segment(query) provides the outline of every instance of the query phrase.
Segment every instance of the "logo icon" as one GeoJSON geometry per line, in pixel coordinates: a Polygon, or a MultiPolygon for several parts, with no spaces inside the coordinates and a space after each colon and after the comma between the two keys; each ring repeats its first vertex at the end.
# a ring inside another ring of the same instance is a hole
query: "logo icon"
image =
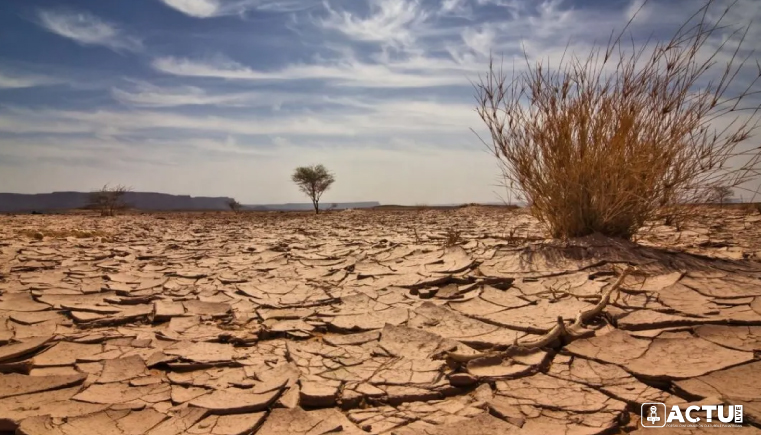
{"type": "Polygon", "coordinates": [[[641,407],[641,425],[645,428],[658,428],[666,426],[666,407],[664,403],[654,402],[656,403],[643,403],[641,407]]]}

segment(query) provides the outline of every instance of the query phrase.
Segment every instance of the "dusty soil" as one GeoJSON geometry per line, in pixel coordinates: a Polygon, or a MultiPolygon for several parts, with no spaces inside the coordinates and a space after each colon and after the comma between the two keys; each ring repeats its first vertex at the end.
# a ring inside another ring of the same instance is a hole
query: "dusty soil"
{"type": "Polygon", "coordinates": [[[344,211],[315,216],[295,213],[202,213],[134,215],[105,218],[84,215],[0,216],[0,432],[26,434],[202,435],[265,434],[555,434],[650,433],[640,425],[640,404],[659,401],[685,408],[695,403],[744,405],[743,428],[706,430],[698,428],[660,429],[661,434],[761,433],[761,214],[736,208],[698,208],[682,231],[656,224],[639,234],[636,244],[592,236],[566,243],[546,241],[538,224],[521,210],[467,206],[452,210],[344,211]],[[578,328],[535,349],[522,345],[569,326],[579,314],[598,306],[605,293],[611,296],[603,311],[580,323],[578,328]]]}

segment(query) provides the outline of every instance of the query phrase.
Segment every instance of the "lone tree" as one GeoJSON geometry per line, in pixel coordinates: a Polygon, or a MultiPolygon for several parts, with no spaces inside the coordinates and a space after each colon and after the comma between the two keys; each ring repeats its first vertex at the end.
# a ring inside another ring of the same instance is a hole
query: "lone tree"
{"type": "Polygon", "coordinates": [[[335,180],[334,175],[327,170],[322,164],[310,166],[300,167],[296,168],[292,176],[292,181],[297,184],[300,190],[310,198],[313,204],[316,214],[319,214],[319,200],[323,193],[328,190],[335,180]]]}
{"type": "Polygon", "coordinates": [[[100,211],[101,216],[114,216],[116,211],[126,209],[126,205],[123,200],[126,193],[131,191],[131,188],[123,185],[118,185],[111,187],[106,183],[100,190],[91,192],[89,199],[89,208],[95,209],[100,211]]]}
{"type": "Polygon", "coordinates": [[[682,204],[708,202],[718,186],[738,187],[758,177],[761,147],[743,144],[759,128],[761,106],[757,95],[761,69],[754,60],[747,62],[753,52],[742,48],[749,27],[734,28],[734,23],[723,23],[731,7],[717,11],[718,1],[709,0],[678,29],[670,40],[652,44],[624,36],[632,20],[603,47],[597,47],[582,57],[566,53],[558,64],[531,63],[525,53],[525,69],[506,74],[491,60],[487,74],[476,84],[477,112],[488,128],[492,142],[487,144],[501,164],[506,186],[511,186],[554,237],[567,238],[599,232],[608,236],[630,238],[646,221],[666,216],[682,204]]]}
{"type": "Polygon", "coordinates": [[[241,212],[240,211],[242,207],[242,206],[237,200],[230,198],[227,202],[228,207],[235,213],[241,212]]]}

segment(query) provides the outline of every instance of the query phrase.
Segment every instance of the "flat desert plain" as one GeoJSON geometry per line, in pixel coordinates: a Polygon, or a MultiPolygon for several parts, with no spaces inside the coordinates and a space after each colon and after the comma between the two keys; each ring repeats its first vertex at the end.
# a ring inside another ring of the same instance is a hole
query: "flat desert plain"
{"type": "Polygon", "coordinates": [[[272,435],[364,434],[638,434],[761,433],[761,214],[736,207],[698,207],[680,230],[656,223],[640,232],[633,243],[593,236],[565,242],[545,240],[540,225],[523,210],[471,206],[453,209],[351,210],[315,215],[298,213],[193,213],[129,214],[108,218],[79,214],[0,216],[0,432],[30,435],[255,434],[272,435]],[[642,428],[639,407],[649,401],[670,405],[719,404],[744,405],[743,427],[710,430],[699,428],[642,428]],[[584,311],[593,315],[575,322],[584,311]]]}

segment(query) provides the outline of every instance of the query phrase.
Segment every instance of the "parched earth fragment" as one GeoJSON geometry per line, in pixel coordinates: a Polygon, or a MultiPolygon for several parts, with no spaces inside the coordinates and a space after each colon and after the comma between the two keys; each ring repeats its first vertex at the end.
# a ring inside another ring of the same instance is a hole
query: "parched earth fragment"
{"type": "Polygon", "coordinates": [[[424,267],[427,272],[442,273],[458,273],[470,268],[474,264],[474,260],[470,256],[465,249],[459,246],[446,247],[441,256],[436,262],[425,264],[424,267]]]}
{"type": "Polygon", "coordinates": [[[26,340],[17,343],[7,344],[0,347],[0,363],[14,359],[31,353],[40,349],[52,341],[53,337],[50,336],[46,337],[39,337],[26,340]]]}
{"type": "Polygon", "coordinates": [[[185,315],[185,306],[181,302],[158,300],[154,302],[154,309],[153,314],[155,320],[164,320],[169,319],[173,317],[181,316],[185,315]]]}
{"type": "Polygon", "coordinates": [[[495,396],[488,404],[491,412],[522,428],[527,432],[556,433],[573,433],[602,434],[617,426],[626,409],[626,404],[584,385],[539,373],[532,376],[511,380],[497,381],[495,396]]]}
{"type": "Polygon", "coordinates": [[[199,421],[208,415],[208,411],[201,408],[188,407],[181,410],[170,418],[163,421],[148,431],[145,435],[175,435],[184,434],[199,421]]]}
{"type": "Polygon", "coordinates": [[[199,435],[245,435],[253,433],[260,425],[264,420],[266,416],[266,412],[260,412],[256,413],[231,415],[225,415],[219,416],[215,415],[211,415],[198,422],[187,431],[188,434],[199,435]]]}
{"type": "Polygon", "coordinates": [[[167,355],[174,355],[186,360],[202,363],[208,363],[229,362],[233,361],[234,357],[233,347],[228,344],[205,342],[190,342],[184,341],[173,344],[168,347],[163,349],[163,353],[167,355]]]}
{"type": "Polygon", "coordinates": [[[322,380],[318,381],[305,381],[301,382],[299,391],[300,395],[300,404],[309,407],[329,407],[335,405],[338,398],[340,383],[322,380]]]}
{"type": "Polygon", "coordinates": [[[147,375],[146,364],[140,356],[135,355],[129,357],[106,360],[103,365],[103,369],[97,382],[102,384],[130,380],[139,376],[147,375]]]}
{"type": "Polygon", "coordinates": [[[754,352],[761,351],[761,326],[738,326],[716,325],[702,325],[695,328],[695,334],[699,337],[710,341],[719,345],[739,350],[754,352]]]}
{"type": "Polygon", "coordinates": [[[636,375],[653,379],[682,379],[700,376],[714,371],[748,362],[754,359],[753,353],[734,350],[723,347],[706,340],[694,337],[669,339],[657,337],[653,340],[644,354],[639,357],[628,362],[624,367],[636,375]]]}
{"type": "Polygon", "coordinates": [[[525,333],[491,324],[467,317],[461,314],[430,302],[425,302],[413,311],[414,315],[407,324],[410,327],[425,330],[445,338],[455,340],[471,346],[483,346],[506,345],[514,343],[516,339],[525,336],[525,333]]]}
{"type": "Polygon", "coordinates": [[[381,330],[379,345],[393,357],[402,357],[410,359],[415,359],[426,360],[446,350],[453,350],[458,347],[458,343],[452,340],[443,338],[439,335],[421,329],[417,329],[401,326],[398,327],[388,324],[381,330]]]}
{"type": "Polygon", "coordinates": [[[226,303],[204,302],[197,300],[191,300],[183,302],[183,305],[188,313],[195,315],[218,317],[222,317],[228,315],[231,309],[230,305],[226,303]]]}
{"type": "Polygon", "coordinates": [[[488,380],[492,380],[525,376],[541,369],[541,367],[545,366],[552,356],[549,352],[544,351],[540,349],[527,351],[520,355],[514,355],[508,358],[504,358],[499,356],[489,356],[471,360],[467,363],[466,368],[468,373],[481,379],[488,380]]]}
{"type": "Polygon", "coordinates": [[[135,411],[113,412],[106,411],[68,419],[62,422],[56,419],[48,419],[37,417],[30,418],[23,421],[19,429],[21,433],[43,428],[50,433],[56,433],[66,435],[102,435],[106,434],[123,435],[142,435],[167,417],[153,410],[148,409],[135,411]]]}
{"type": "MultiPolygon", "coordinates": [[[[690,317],[682,315],[661,312],[647,309],[649,310],[638,310],[622,313],[616,316],[617,324],[618,328],[625,330],[638,331],[654,329],[684,326],[695,326],[710,323],[712,323],[712,319],[703,317],[690,317]]],[[[721,320],[716,323],[727,323],[721,320]]]]}
{"type": "Polygon", "coordinates": [[[348,418],[362,429],[371,433],[397,433],[401,434],[412,433],[422,429],[433,430],[458,422],[470,421],[471,418],[485,414],[487,410],[484,402],[470,396],[466,395],[460,397],[422,402],[411,402],[401,404],[395,407],[389,405],[360,409],[350,410],[347,414],[348,418]]]}
{"type": "Polygon", "coordinates": [[[674,383],[676,388],[687,393],[692,396],[703,399],[708,398],[718,398],[732,405],[742,405],[746,419],[757,424],[761,424],[761,391],[759,387],[761,380],[761,362],[756,361],[690,379],[680,380],[674,383]]]}
{"type": "Polygon", "coordinates": [[[29,293],[7,293],[0,295],[0,312],[6,311],[9,312],[36,312],[49,310],[50,306],[44,303],[41,303],[33,299],[29,293]]]}
{"type": "Polygon", "coordinates": [[[60,341],[49,349],[35,356],[33,360],[35,367],[63,366],[72,365],[80,359],[89,357],[101,353],[103,349],[102,344],[88,344],[60,341]]]}
{"type": "Polygon", "coordinates": [[[438,426],[430,424],[424,421],[418,421],[400,429],[392,431],[391,434],[396,435],[457,435],[468,434],[491,435],[508,435],[529,434],[530,432],[523,431],[518,427],[505,421],[486,413],[482,413],[476,417],[438,426]]]}
{"type": "Polygon", "coordinates": [[[351,435],[362,435],[366,433],[357,427],[336,409],[326,409],[310,411],[306,411],[298,407],[291,409],[273,409],[264,424],[257,433],[271,435],[306,435],[329,434],[333,433],[351,435]]]}
{"type": "Polygon", "coordinates": [[[688,273],[680,282],[699,293],[709,297],[728,298],[736,298],[752,296],[757,297],[761,296],[761,279],[746,277],[735,275],[731,277],[726,276],[718,278],[708,277],[696,277],[693,273],[688,273]]]}
{"type": "Polygon", "coordinates": [[[409,310],[405,308],[396,308],[374,300],[362,293],[342,298],[340,304],[331,307],[321,308],[318,311],[319,316],[333,329],[341,331],[366,331],[380,329],[387,323],[395,325],[399,325],[409,320],[409,310]]]}
{"type": "Polygon", "coordinates": [[[538,334],[546,332],[552,328],[557,322],[558,317],[568,320],[574,319],[579,312],[592,308],[594,305],[575,298],[564,298],[556,301],[550,301],[546,299],[542,299],[533,305],[529,305],[514,309],[506,310],[477,317],[485,320],[491,323],[517,330],[538,334]]]}
{"type": "Polygon", "coordinates": [[[0,431],[12,431],[26,418],[50,415],[54,418],[66,418],[90,414],[106,409],[109,405],[87,403],[70,400],[80,390],[81,386],[64,388],[17,396],[8,397],[0,400],[0,431]]]}
{"type": "Polygon", "coordinates": [[[0,399],[8,397],[23,395],[73,386],[80,384],[86,379],[87,375],[49,376],[31,376],[13,373],[8,374],[0,374],[0,399]]]}
{"type": "Polygon", "coordinates": [[[675,403],[682,400],[664,391],[653,387],[640,381],[617,365],[600,363],[593,360],[562,355],[557,355],[553,360],[552,364],[547,374],[557,378],[579,383],[595,388],[616,399],[638,406],[646,402],[675,403]]]}
{"type": "Polygon", "coordinates": [[[635,358],[645,353],[650,343],[647,339],[636,338],[624,331],[618,330],[613,330],[612,332],[590,338],[575,341],[566,346],[564,350],[572,354],[590,359],[622,365],[635,358]]]}
{"type": "Polygon", "coordinates": [[[754,360],[753,353],[734,350],[723,347],[703,339],[690,336],[681,338],[658,338],[653,339],[635,338],[620,329],[603,335],[575,341],[565,347],[565,351],[577,356],[608,363],[618,364],[634,375],[652,379],[683,379],[698,376],[754,360]]]}
{"type": "Polygon", "coordinates": [[[658,292],[658,297],[659,301],[671,308],[683,314],[695,316],[706,316],[719,313],[719,307],[715,304],[711,298],[704,296],[696,291],[685,285],[678,282],[664,288],[658,292]]]}
{"type": "Polygon", "coordinates": [[[281,393],[281,389],[258,394],[250,392],[244,389],[233,388],[229,388],[224,390],[219,390],[192,400],[188,403],[192,406],[208,410],[211,414],[237,414],[257,412],[265,410],[274,402],[281,393]]]}
{"type": "Polygon", "coordinates": [[[133,401],[152,394],[156,391],[157,386],[142,386],[134,387],[126,383],[115,382],[106,384],[94,384],[75,395],[73,399],[84,402],[99,404],[122,404],[133,401]]]}
{"type": "Polygon", "coordinates": [[[367,332],[351,334],[344,334],[326,335],[322,337],[324,341],[334,346],[357,345],[361,345],[370,342],[377,341],[380,337],[380,331],[373,330],[367,332]]]}

